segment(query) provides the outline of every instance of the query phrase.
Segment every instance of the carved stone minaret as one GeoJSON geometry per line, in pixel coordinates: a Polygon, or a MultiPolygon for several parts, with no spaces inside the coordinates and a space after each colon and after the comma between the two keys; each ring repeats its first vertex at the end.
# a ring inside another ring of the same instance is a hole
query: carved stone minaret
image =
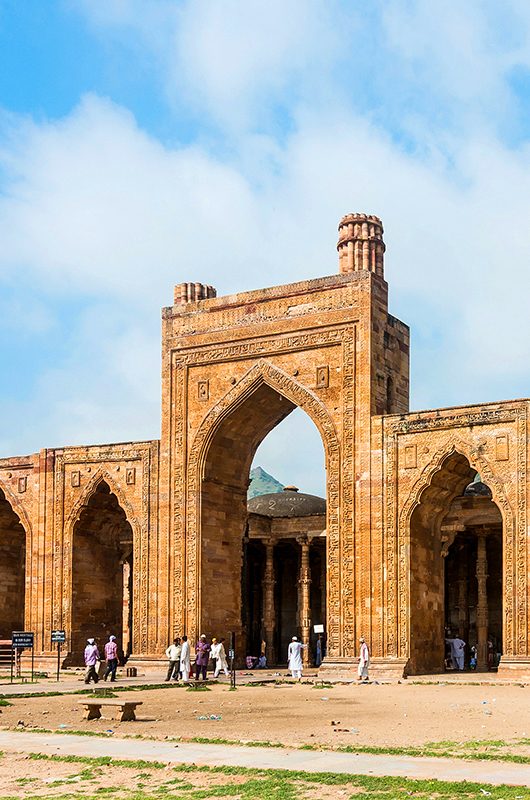
{"type": "Polygon", "coordinates": [[[175,286],[174,293],[174,305],[183,305],[188,303],[217,297],[216,289],[212,286],[203,284],[198,282],[185,282],[175,286]]]}
{"type": "Polygon", "coordinates": [[[349,273],[359,271],[368,271],[384,277],[384,259],[385,245],[383,239],[383,226],[381,220],[376,216],[357,213],[344,216],[339,223],[339,239],[337,245],[339,256],[339,273],[349,273]]]}

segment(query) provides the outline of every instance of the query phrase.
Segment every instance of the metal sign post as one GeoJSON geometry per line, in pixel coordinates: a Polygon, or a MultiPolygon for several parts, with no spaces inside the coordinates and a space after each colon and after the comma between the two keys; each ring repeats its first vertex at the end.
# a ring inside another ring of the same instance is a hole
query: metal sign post
{"type": "Polygon", "coordinates": [[[232,631],[230,635],[230,645],[229,649],[230,667],[230,684],[231,688],[236,688],[236,678],[235,655],[235,651],[236,641],[235,632],[232,631]]]}
{"type": "MultiPolygon", "coordinates": [[[[12,631],[12,651],[17,657],[22,649],[31,649],[32,653],[31,670],[31,682],[34,682],[34,633],[25,631],[12,631]]],[[[13,660],[12,658],[11,681],[12,683],[13,671],[13,660]]]]}
{"type": "Polygon", "coordinates": [[[64,630],[53,630],[51,634],[51,640],[52,644],[57,643],[57,683],[60,679],[60,668],[61,648],[61,644],[66,641],[66,635],[64,630]]]}

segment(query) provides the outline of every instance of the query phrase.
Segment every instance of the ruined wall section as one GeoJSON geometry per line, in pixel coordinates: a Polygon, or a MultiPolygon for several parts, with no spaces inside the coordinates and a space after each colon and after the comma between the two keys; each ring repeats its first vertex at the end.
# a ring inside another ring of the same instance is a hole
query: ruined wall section
{"type": "Polygon", "coordinates": [[[149,637],[154,635],[157,625],[156,611],[157,557],[158,441],[150,441],[43,450],[33,456],[0,460],[0,486],[25,529],[27,537],[26,566],[25,628],[36,633],[36,655],[43,664],[52,651],[50,639],[52,629],[66,629],[68,645],[71,628],[72,588],[72,555],[74,526],[86,504],[100,482],[104,480],[115,494],[133,529],[135,569],[134,574],[134,638],[136,652],[149,652],[152,646],[149,637]]]}

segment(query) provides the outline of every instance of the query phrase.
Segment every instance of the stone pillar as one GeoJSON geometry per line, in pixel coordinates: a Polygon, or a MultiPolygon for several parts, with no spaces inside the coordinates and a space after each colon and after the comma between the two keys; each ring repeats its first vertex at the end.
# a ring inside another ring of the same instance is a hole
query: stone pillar
{"type": "Polygon", "coordinates": [[[467,547],[462,549],[458,566],[458,636],[467,642],[468,630],[468,574],[468,554],[467,547]]]}
{"type": "Polygon", "coordinates": [[[310,565],[310,545],[309,538],[306,536],[296,539],[301,547],[300,572],[298,586],[298,601],[299,623],[301,631],[301,642],[309,646],[302,650],[304,667],[309,665],[309,647],[311,624],[310,591],[311,582],[310,565]]]}
{"type": "Polygon", "coordinates": [[[131,644],[130,639],[131,635],[130,624],[130,614],[131,594],[130,590],[131,576],[131,565],[129,560],[125,560],[122,564],[123,607],[122,612],[122,647],[125,658],[130,654],[131,648],[131,644]]]}
{"type": "Polygon", "coordinates": [[[488,576],[486,542],[486,535],[485,531],[477,530],[477,550],[476,573],[478,594],[476,612],[477,636],[477,670],[486,671],[488,668],[488,613],[487,580],[488,576]]]}
{"type": "Polygon", "coordinates": [[[276,663],[276,654],[274,651],[274,627],[276,616],[274,606],[274,587],[276,583],[274,579],[274,542],[270,539],[266,539],[262,542],[265,546],[265,570],[263,576],[263,637],[265,640],[267,659],[267,664],[272,664],[276,663]]]}
{"type": "Polygon", "coordinates": [[[324,624],[327,633],[327,569],[326,544],[324,546],[324,552],[321,561],[321,574],[320,578],[321,598],[321,623],[324,624]]]}
{"type": "Polygon", "coordinates": [[[275,663],[276,659],[274,644],[275,618],[275,613],[274,590],[275,586],[274,567],[274,542],[270,539],[264,540],[265,550],[265,567],[263,581],[263,629],[266,646],[266,655],[268,664],[275,663]]]}

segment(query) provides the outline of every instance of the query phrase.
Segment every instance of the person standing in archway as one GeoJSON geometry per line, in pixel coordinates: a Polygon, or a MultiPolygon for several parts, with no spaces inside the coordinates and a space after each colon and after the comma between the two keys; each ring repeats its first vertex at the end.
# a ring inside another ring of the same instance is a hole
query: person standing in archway
{"type": "Polygon", "coordinates": [[[302,653],[302,649],[307,647],[307,644],[300,643],[295,635],[293,636],[288,648],[288,667],[291,672],[292,677],[301,680],[303,668],[302,653]]]}
{"type": "Polygon", "coordinates": [[[94,639],[95,638],[88,638],[84,653],[84,658],[86,669],[84,683],[89,684],[92,679],[96,684],[99,680],[99,678],[96,667],[100,659],[99,651],[94,639]]]}
{"type": "Polygon", "coordinates": [[[451,657],[453,668],[460,671],[464,670],[465,641],[458,637],[453,638],[448,638],[444,641],[450,645],[451,651],[451,657]]]}

